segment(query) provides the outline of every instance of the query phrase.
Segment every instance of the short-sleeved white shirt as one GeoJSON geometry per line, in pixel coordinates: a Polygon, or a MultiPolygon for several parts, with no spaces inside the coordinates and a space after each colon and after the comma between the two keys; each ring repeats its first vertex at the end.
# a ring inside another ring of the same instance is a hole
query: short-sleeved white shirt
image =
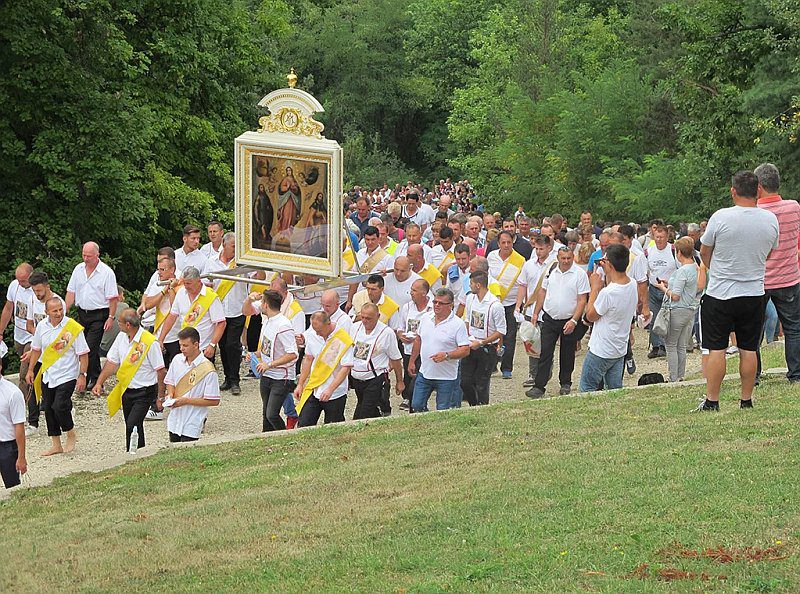
{"type": "MultiPolygon", "coordinates": [[[[487,259],[490,275],[496,279],[500,279],[500,274],[507,260],[504,260],[499,256],[499,249],[488,254],[487,259]]],[[[502,301],[503,306],[513,305],[516,304],[516,300],[519,286],[515,281],[511,286],[508,292],[502,301]]]]}
{"type": "MultiPolygon", "coordinates": [[[[44,302],[39,301],[34,294],[31,300],[27,312],[27,319],[33,322],[34,328],[38,326],[39,323],[47,317],[46,311],[46,301],[44,302]]],[[[63,299],[59,295],[52,293],[51,297],[57,297],[60,301],[65,313],[66,313],[66,305],[63,299]]]]}
{"type": "Polygon", "coordinates": [[[26,408],[23,394],[15,384],[0,376],[0,442],[12,441],[16,439],[15,425],[24,423],[26,418],[26,408]]]}
{"type": "Polygon", "coordinates": [[[591,337],[589,343],[589,350],[596,356],[606,359],[616,359],[624,356],[627,351],[631,322],[635,316],[638,299],[637,284],[631,280],[626,284],[612,283],[601,289],[594,303],[595,309],[600,316],[599,320],[594,322],[591,337]]]}
{"type": "Polygon", "coordinates": [[[676,270],[678,266],[673,244],[668,244],[664,249],[660,250],[653,244],[647,248],[645,257],[648,265],[650,284],[655,286],[659,279],[667,281],[676,270]]]}
{"type": "Polygon", "coordinates": [[[379,321],[369,334],[364,327],[363,322],[359,321],[353,325],[352,334],[354,344],[352,348],[354,364],[351,374],[354,379],[367,380],[388,371],[390,360],[400,360],[401,356],[394,331],[385,324],[379,321]]]}
{"type": "MultiPolygon", "coordinates": [[[[225,320],[225,314],[221,303],[217,297],[212,302],[208,310],[194,327],[198,332],[200,336],[200,345],[201,351],[210,344],[214,329],[215,324],[225,320]]],[[[192,307],[192,302],[185,287],[180,287],[174,299],[170,313],[178,316],[175,323],[179,331],[182,327],[183,319],[192,307]]],[[[206,286],[202,286],[198,298],[209,290],[206,286]]]]}
{"type": "MultiPolygon", "coordinates": [[[[353,297],[351,313],[353,319],[360,314],[362,307],[371,302],[366,289],[363,289],[357,292],[353,297]]],[[[379,300],[375,305],[379,308],[379,312],[380,320],[387,324],[390,328],[395,329],[399,328],[399,308],[386,320],[382,319],[385,317],[382,311],[380,311],[380,306],[384,304],[387,296],[383,293],[379,300]]]]}
{"type": "MultiPolygon", "coordinates": [[[[52,388],[73,380],[77,379],[80,371],[79,356],[90,352],[82,330],[67,351],[61,356],[43,373],[42,380],[48,387],[52,388]]],[[[65,316],[55,328],[47,317],[37,325],[30,348],[41,351],[39,359],[41,361],[44,350],[58,337],[69,318],[65,316]]]]}
{"type": "Polygon", "coordinates": [[[436,380],[455,380],[458,376],[458,360],[451,359],[436,363],[430,358],[435,354],[441,352],[451,352],[461,346],[466,346],[470,344],[465,325],[461,319],[451,313],[448,318],[437,324],[433,314],[422,318],[419,329],[419,334],[421,341],[420,355],[421,361],[419,372],[427,379],[436,380]]]}
{"type": "MultiPolygon", "coordinates": [[[[188,437],[199,438],[202,432],[203,425],[208,413],[208,408],[204,406],[195,406],[189,405],[171,409],[167,418],[167,427],[169,432],[188,437]]],[[[191,363],[187,362],[186,358],[182,353],[173,358],[165,378],[165,385],[177,386],[182,377],[194,367],[198,366],[207,360],[201,353],[191,363]]],[[[215,372],[209,373],[183,397],[213,400],[220,400],[219,379],[215,372]]]]}
{"type": "Polygon", "coordinates": [[[32,335],[26,331],[26,321],[28,318],[29,305],[31,300],[36,300],[35,295],[30,287],[26,288],[21,287],[18,281],[15,278],[9,285],[7,292],[7,301],[12,303],[13,309],[14,331],[14,340],[21,344],[28,344],[32,339],[32,335]]]}
{"type": "Polygon", "coordinates": [[[421,278],[417,273],[411,271],[409,278],[402,282],[397,280],[394,274],[388,274],[385,278],[384,293],[396,302],[400,307],[411,301],[410,291],[413,283],[421,278]]]}
{"type": "MultiPolygon", "coordinates": [[[[353,354],[353,347],[350,345],[336,367],[326,380],[313,391],[313,396],[316,397],[327,389],[341,369],[344,367],[352,368],[354,363],[353,354]]],[[[306,340],[305,355],[315,358],[319,356],[327,342],[315,332],[310,330],[305,334],[306,340]]],[[[349,388],[348,378],[345,378],[343,382],[334,390],[330,399],[333,400],[345,396],[349,388]]],[[[329,342],[333,337],[335,331],[328,337],[329,342]]]]}
{"type": "Polygon", "coordinates": [[[576,308],[579,295],[589,294],[590,289],[588,277],[585,271],[573,263],[566,272],[562,272],[559,266],[555,267],[543,281],[543,287],[546,291],[546,296],[543,306],[544,311],[555,320],[564,320],[572,317],[576,308]]]}
{"type": "MultiPolygon", "coordinates": [[[[283,314],[278,314],[272,317],[264,316],[261,331],[259,357],[262,363],[271,363],[289,353],[298,354],[298,350],[294,330],[289,320],[283,314]]],[[[265,372],[266,377],[273,379],[294,381],[296,377],[296,362],[292,361],[284,365],[270,369],[265,372]]]]}
{"type": "MultiPolygon", "coordinates": [[[[369,270],[364,271],[364,273],[370,273],[391,268],[394,258],[395,257],[388,253],[369,270]]],[[[368,253],[366,248],[361,248],[356,255],[356,263],[360,270],[361,266],[369,259],[371,254],[368,253]]],[[[378,247],[377,249],[382,249],[378,247]]]]}
{"type": "MultiPolygon", "coordinates": [[[[157,384],[158,380],[157,371],[165,367],[160,343],[156,340],[149,348],[146,356],[138,368],[128,387],[132,389],[144,388],[157,384]]],[[[133,342],[140,342],[144,329],[139,328],[132,341],[129,340],[127,334],[121,331],[117,336],[108,352],[107,360],[118,365],[128,357],[133,342]]]]}
{"type": "Polygon", "coordinates": [[[213,246],[212,242],[208,242],[201,247],[199,251],[207,258],[211,258],[215,254],[219,254],[222,250],[222,244],[221,242],[219,248],[215,250],[213,246]]]}
{"type": "MultiPolygon", "coordinates": [[[[407,256],[409,246],[408,241],[405,239],[399,243],[394,255],[395,258],[403,256],[407,256]]],[[[425,261],[429,263],[431,256],[432,252],[432,248],[425,243],[421,243],[423,249],[423,253],[425,261]]]]}
{"type": "Polygon", "coordinates": [[[119,296],[115,273],[110,267],[100,260],[97,266],[87,279],[86,266],[83,262],[77,265],[73,271],[68,284],[67,291],[74,293],[76,307],[89,311],[107,308],[109,300],[119,296]]]}
{"type": "MultiPolygon", "coordinates": [[[[412,301],[402,306],[399,312],[399,318],[398,329],[402,331],[407,337],[412,338],[418,334],[421,319],[427,315],[432,315],[432,303],[430,295],[428,295],[426,304],[421,311],[417,307],[412,301]]],[[[413,343],[403,343],[403,350],[405,354],[410,355],[413,347],[413,343]]]]}
{"type": "MultiPolygon", "coordinates": [[[[439,244],[433,247],[432,250],[429,262],[438,269],[441,265],[445,258],[448,251],[452,255],[454,252],[455,245],[455,241],[451,246],[449,250],[445,250],[442,245],[439,244]]],[[[451,259],[451,263],[455,262],[451,259]]]]}
{"type": "Polygon", "coordinates": [[[208,258],[199,250],[193,250],[187,254],[184,249],[181,247],[175,250],[175,258],[176,270],[181,272],[188,266],[196,267],[200,274],[207,272],[208,258]]]}
{"type": "MultiPolygon", "coordinates": [[[[232,286],[222,301],[223,308],[226,318],[233,318],[242,316],[242,307],[248,295],[248,283],[234,281],[232,286]]],[[[220,259],[220,253],[214,253],[211,257],[207,259],[206,268],[206,273],[223,271],[229,268],[229,264],[223,263],[220,259]]],[[[217,278],[213,283],[215,291],[223,281],[217,278]]]]}
{"type": "Polygon", "coordinates": [[[337,329],[341,328],[345,330],[348,334],[351,334],[353,323],[352,319],[341,309],[337,309],[330,317],[331,322],[335,325],[337,329]]]}
{"type": "Polygon", "coordinates": [[[504,336],[507,331],[504,308],[496,296],[488,291],[481,301],[476,293],[470,293],[467,297],[465,307],[465,320],[469,337],[475,340],[483,340],[498,330],[504,336]]]}
{"type": "MultiPolygon", "coordinates": [[[[525,303],[530,300],[539,283],[540,276],[548,271],[556,260],[553,258],[552,254],[548,255],[543,262],[539,261],[534,252],[532,258],[525,263],[519,276],[516,284],[520,286],[526,286],[526,299],[525,303]]],[[[532,302],[525,310],[524,313],[529,316],[533,316],[533,310],[534,306],[532,302]]]]}
{"type": "Polygon", "coordinates": [[[452,291],[454,295],[454,299],[455,303],[461,303],[461,298],[464,291],[464,279],[469,273],[469,268],[463,270],[455,264],[449,267],[446,276],[446,287],[452,291]],[[458,273],[458,277],[455,281],[450,278],[450,272],[453,268],[454,265],[458,273]]]}

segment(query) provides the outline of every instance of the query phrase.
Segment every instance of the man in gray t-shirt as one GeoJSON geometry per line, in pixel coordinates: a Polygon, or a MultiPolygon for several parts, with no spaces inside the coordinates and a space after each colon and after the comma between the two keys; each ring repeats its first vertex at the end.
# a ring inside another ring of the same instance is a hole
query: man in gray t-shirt
{"type": "Polygon", "coordinates": [[[735,333],[740,354],[741,408],[751,408],[757,363],[756,353],[760,340],[764,314],[764,279],[767,256],[778,244],[779,229],[776,215],[757,207],[758,180],[752,172],[742,171],[733,176],[731,192],[734,206],[716,211],[709,220],[706,230],[701,239],[701,257],[709,272],[709,283],[700,307],[702,346],[710,351],[706,368],[707,386],[706,398],[697,410],[718,410],[721,383],[725,373],[725,353],[731,332],[735,333]]]}

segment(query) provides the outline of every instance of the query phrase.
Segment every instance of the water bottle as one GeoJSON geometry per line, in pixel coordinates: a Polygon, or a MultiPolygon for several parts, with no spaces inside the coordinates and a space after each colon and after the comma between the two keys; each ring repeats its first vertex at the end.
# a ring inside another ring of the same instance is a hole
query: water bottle
{"type": "Polygon", "coordinates": [[[133,455],[137,454],[139,437],[138,431],[138,427],[135,426],[132,431],[130,436],[129,443],[129,448],[128,453],[133,455]]]}
{"type": "Polygon", "coordinates": [[[505,345],[502,343],[501,342],[497,350],[497,357],[503,357],[503,356],[505,352],[505,345]]]}

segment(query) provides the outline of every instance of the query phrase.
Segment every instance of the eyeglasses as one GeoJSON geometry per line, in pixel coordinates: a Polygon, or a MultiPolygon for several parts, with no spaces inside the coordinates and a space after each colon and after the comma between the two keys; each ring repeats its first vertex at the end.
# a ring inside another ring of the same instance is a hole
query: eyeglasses
{"type": "Polygon", "coordinates": [[[433,303],[434,307],[435,305],[446,306],[451,306],[454,304],[451,302],[445,302],[434,300],[433,303]]]}

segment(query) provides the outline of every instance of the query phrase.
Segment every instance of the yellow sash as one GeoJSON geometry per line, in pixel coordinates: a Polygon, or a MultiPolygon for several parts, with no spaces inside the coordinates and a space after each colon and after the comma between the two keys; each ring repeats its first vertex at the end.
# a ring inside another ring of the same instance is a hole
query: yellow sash
{"type": "Polygon", "coordinates": [[[389,244],[386,250],[389,255],[394,255],[396,251],[399,244],[399,243],[390,238],[389,240],[389,244]]]}
{"type": "Polygon", "coordinates": [[[356,256],[351,242],[348,236],[345,240],[345,244],[343,250],[343,260],[346,266],[346,270],[350,271],[356,268],[356,256]]]}
{"type": "Polygon", "coordinates": [[[399,309],[399,305],[392,299],[387,295],[384,294],[384,299],[383,303],[378,306],[380,314],[380,319],[383,323],[387,324],[394,313],[399,309]]]}
{"type": "Polygon", "coordinates": [[[269,285],[279,274],[276,272],[272,272],[272,276],[269,278],[264,280],[265,284],[250,284],[250,292],[257,292],[262,293],[270,288],[269,285]]]}
{"type": "Polygon", "coordinates": [[[195,327],[208,311],[214,299],[218,297],[214,291],[207,287],[205,288],[206,294],[201,293],[192,303],[188,311],[185,315],[182,322],[182,328],[195,327]]]}
{"type": "Polygon", "coordinates": [[[303,312],[302,308],[295,299],[290,305],[285,314],[287,319],[291,320],[299,313],[303,312]]]}
{"type": "Polygon", "coordinates": [[[57,360],[67,352],[84,328],[76,321],[67,317],[67,321],[56,339],[49,345],[45,349],[42,354],[41,362],[41,366],[34,380],[34,390],[37,403],[41,402],[42,392],[42,379],[44,372],[48,370],[57,360]]]}
{"type": "Polygon", "coordinates": [[[379,248],[374,251],[372,255],[368,257],[365,261],[359,268],[359,272],[364,273],[372,272],[372,271],[378,264],[381,260],[387,256],[387,253],[381,248],[379,248]]]}
{"type": "MultiPolygon", "coordinates": [[[[221,280],[215,291],[220,301],[223,301],[225,297],[228,293],[233,287],[236,281],[226,280],[221,280]]],[[[233,269],[236,265],[235,260],[231,260],[230,264],[228,265],[228,269],[233,269]]]]}
{"type": "Polygon", "coordinates": [[[201,354],[204,360],[200,365],[190,368],[178,382],[174,391],[174,398],[182,397],[186,394],[196,385],[201,381],[210,373],[215,371],[214,365],[201,354]]]}
{"type": "Polygon", "coordinates": [[[331,375],[338,365],[342,358],[353,343],[353,339],[341,328],[333,333],[328,339],[320,354],[314,358],[307,383],[304,388],[300,399],[296,406],[297,414],[301,412],[302,408],[314,389],[322,385],[331,375]]]}
{"type": "Polygon", "coordinates": [[[441,274],[438,269],[430,264],[426,264],[426,267],[419,273],[421,277],[427,281],[431,287],[432,287],[435,282],[441,278],[441,274]]]}
{"type": "Polygon", "coordinates": [[[488,288],[502,301],[513,286],[520,274],[525,261],[524,257],[512,250],[510,256],[506,259],[498,277],[496,283],[492,283],[488,288]],[[494,289],[491,285],[495,285],[494,289]]]}
{"type": "Polygon", "coordinates": [[[161,326],[170,312],[171,308],[171,304],[168,293],[164,294],[156,309],[156,314],[154,326],[154,332],[158,333],[161,326]]]}
{"type": "Polygon", "coordinates": [[[121,363],[117,371],[117,384],[107,398],[107,406],[110,417],[113,417],[122,405],[122,395],[127,389],[139,368],[146,357],[152,344],[156,341],[156,337],[149,332],[143,330],[139,342],[133,342],[125,358],[121,363]]]}
{"type": "Polygon", "coordinates": [[[447,251],[445,254],[444,258],[440,264],[438,269],[442,277],[445,277],[450,266],[455,262],[455,258],[453,252],[447,251]]]}

